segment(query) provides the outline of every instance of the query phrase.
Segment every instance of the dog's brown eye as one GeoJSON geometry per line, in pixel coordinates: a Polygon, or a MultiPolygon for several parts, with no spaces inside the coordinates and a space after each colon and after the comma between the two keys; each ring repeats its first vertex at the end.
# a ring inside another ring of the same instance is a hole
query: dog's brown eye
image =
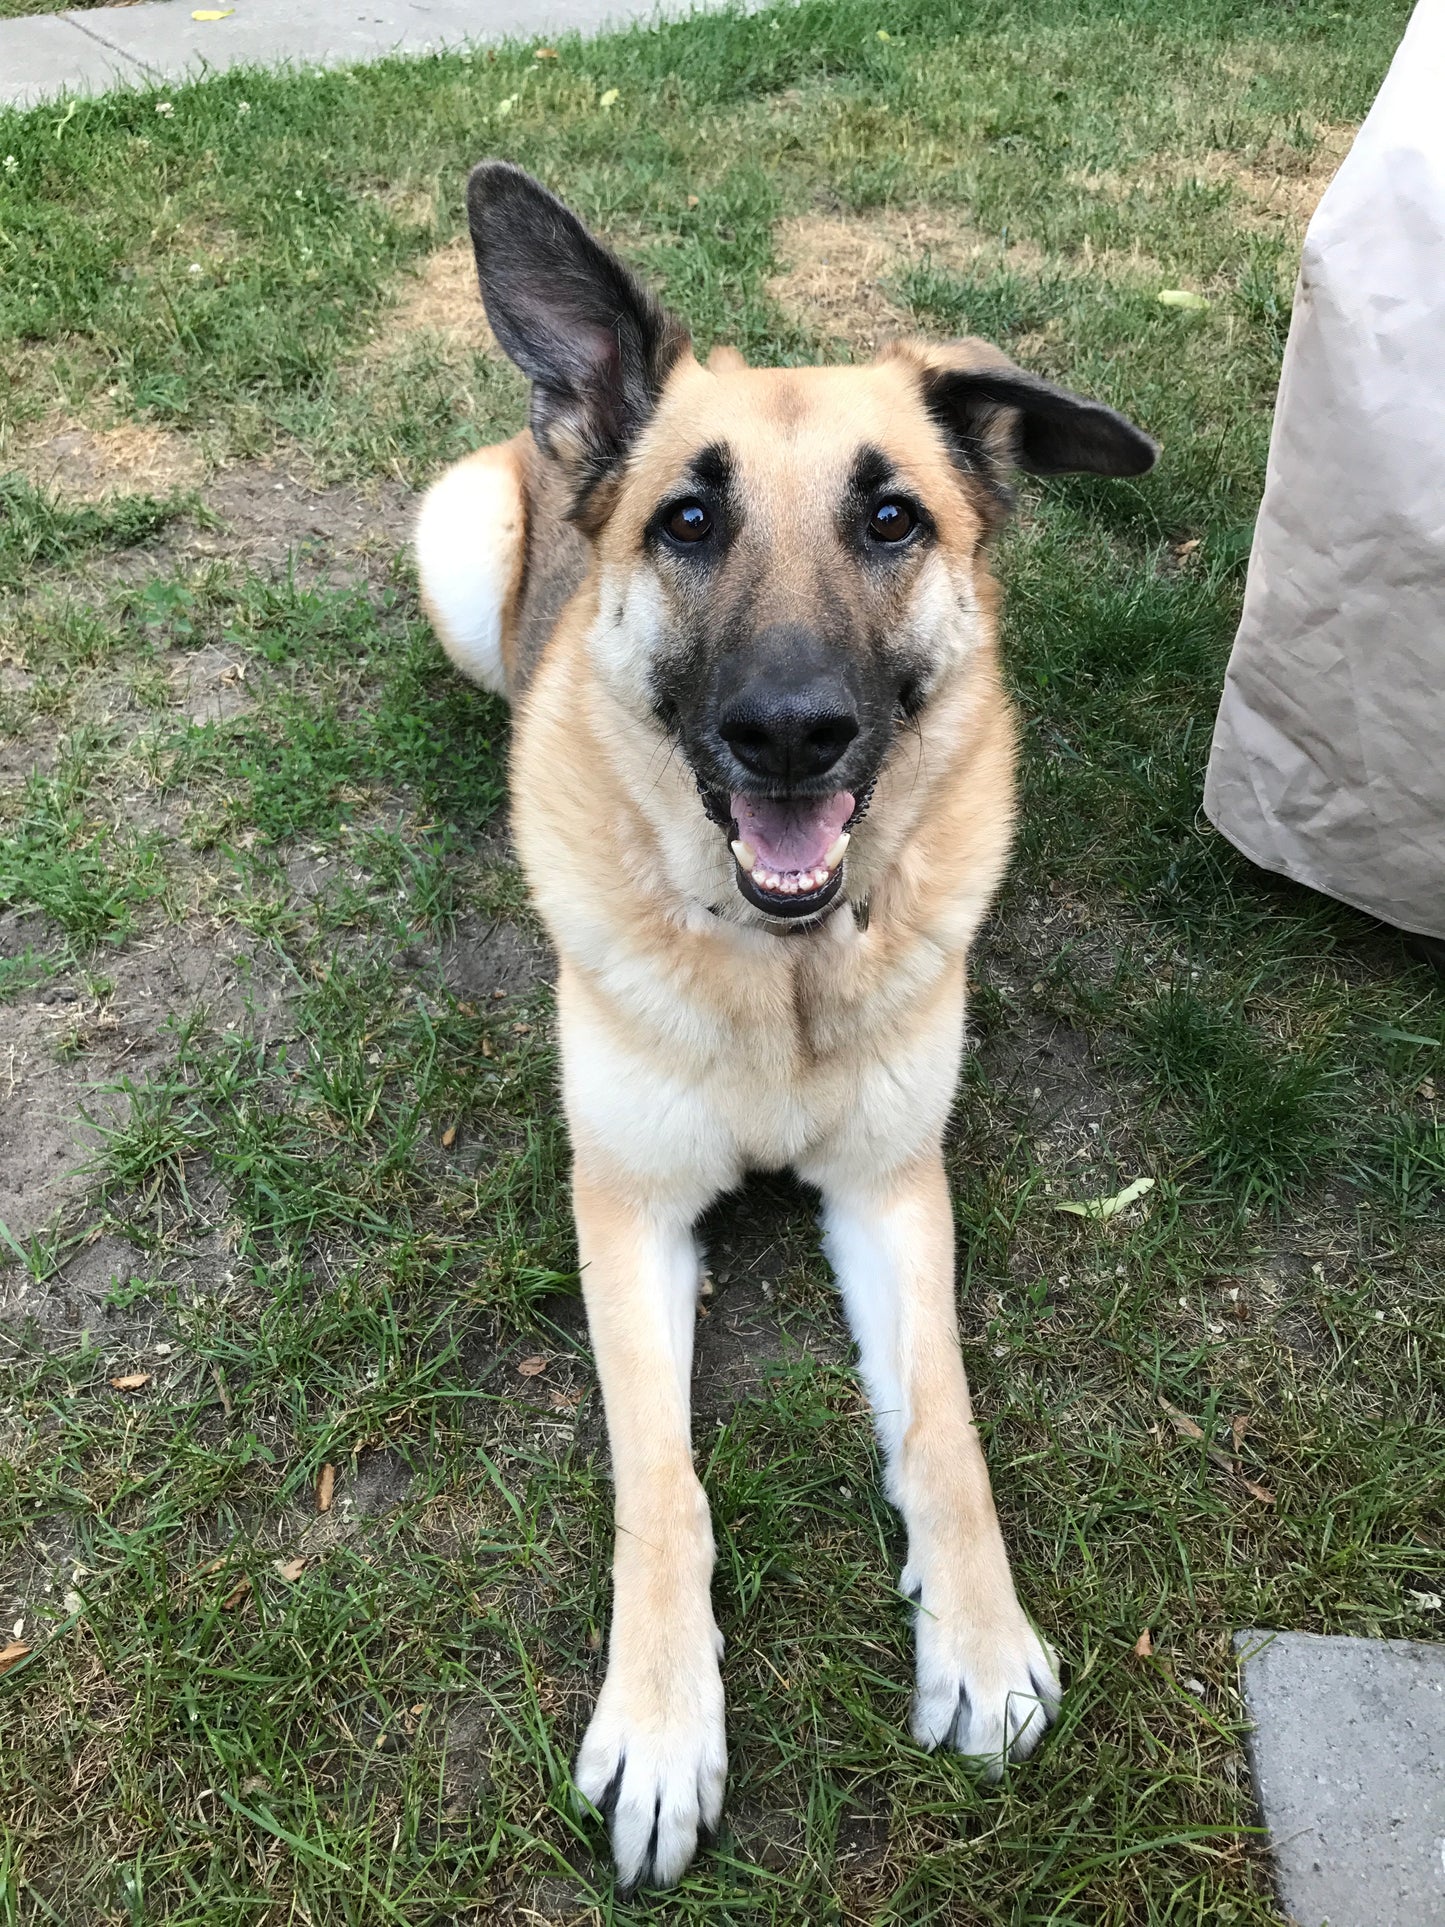
{"type": "Polygon", "coordinates": [[[896,543],[905,539],[916,526],[916,516],[907,503],[896,499],[886,499],[875,506],[869,521],[869,532],[873,539],[885,543],[896,543]]]}
{"type": "Polygon", "coordinates": [[[677,506],[666,523],[668,533],[677,541],[683,543],[696,543],[710,534],[713,526],[712,519],[706,508],[700,502],[690,501],[677,506]]]}

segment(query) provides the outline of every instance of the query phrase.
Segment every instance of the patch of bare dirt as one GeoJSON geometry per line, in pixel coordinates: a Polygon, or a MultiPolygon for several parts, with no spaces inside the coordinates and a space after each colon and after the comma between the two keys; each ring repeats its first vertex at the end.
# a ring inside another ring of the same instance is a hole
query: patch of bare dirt
{"type": "Polygon", "coordinates": [[[16,465],[36,486],[53,490],[72,501],[97,503],[117,494],[145,494],[163,497],[200,486],[208,466],[200,445],[194,439],[155,427],[127,424],[99,431],[78,425],[66,425],[16,451],[16,465]]]}
{"type": "MultiPolygon", "coordinates": [[[[76,1168],[95,1149],[95,1139],[82,1113],[92,1094],[87,1088],[93,1073],[84,1065],[58,1060],[54,1040],[66,1021],[54,1008],[22,999],[0,1008],[0,1219],[21,1244],[82,1198],[87,1184],[76,1168]]],[[[10,1319],[32,1308],[16,1302],[15,1291],[24,1295],[27,1276],[17,1265],[0,1266],[0,1319],[10,1319]]]]}
{"type": "MultiPolygon", "coordinates": [[[[92,1121],[119,1122],[127,1112],[126,1099],[100,1089],[127,1077],[138,1083],[158,1075],[171,1055],[173,1028],[201,1011],[212,1029],[243,1030],[269,1043],[285,1030],[285,989],[265,975],[247,949],[225,937],[212,941],[168,926],[118,952],[98,955],[90,981],[76,970],[48,980],[0,1007],[0,1218],[22,1242],[79,1204],[92,1182],[81,1169],[99,1143],[92,1121]]],[[[25,1316],[64,1330],[71,1320],[67,1303],[24,1285],[18,1267],[0,1268],[0,1318],[25,1316]]],[[[0,919],[0,955],[16,955],[37,941],[33,920],[11,914],[0,919]]]]}
{"type": "Polygon", "coordinates": [[[555,962],[546,943],[517,924],[501,919],[465,916],[459,920],[455,934],[442,945],[439,959],[443,981],[455,996],[476,1001],[500,993],[526,992],[555,973],[555,962]]]}
{"type": "Polygon", "coordinates": [[[364,488],[338,484],[320,490],[270,464],[242,464],[218,472],[203,491],[203,500],[218,526],[187,531],[178,539],[167,536],[157,547],[161,555],[236,560],[265,573],[285,568],[294,556],[310,563],[322,574],[349,574],[389,565],[394,553],[409,540],[414,496],[399,483],[379,482],[364,488]]]}
{"type": "Polygon", "coordinates": [[[196,651],[175,653],[168,664],[172,699],[192,723],[199,725],[230,720],[250,708],[253,700],[246,687],[245,666],[232,652],[213,644],[196,651]]]}
{"type": "Polygon", "coordinates": [[[816,1198],[788,1176],[751,1177],[742,1189],[716,1202],[699,1227],[707,1274],[698,1306],[693,1389],[694,1421],[700,1432],[729,1415],[740,1400],[764,1395],[769,1368],[781,1359],[808,1356],[833,1365],[849,1355],[849,1341],[841,1310],[834,1301],[822,1318],[789,1321],[784,1314],[804,1297],[800,1277],[819,1241],[816,1198]]]}
{"type": "MultiPolygon", "coordinates": [[[[306,477],[301,458],[219,465],[209,460],[200,439],[133,424],[98,431],[72,421],[16,448],[6,460],[36,485],[71,503],[97,503],[124,493],[164,497],[191,490],[201,498],[206,515],[172,524],[156,541],[99,558],[92,568],[112,580],[153,573],[158,565],[196,559],[224,559],[272,574],[298,559],[319,575],[335,578],[384,568],[409,538],[414,499],[412,491],[393,481],[317,487],[306,477]]],[[[473,284],[473,300],[479,322],[484,324],[473,284]]]]}

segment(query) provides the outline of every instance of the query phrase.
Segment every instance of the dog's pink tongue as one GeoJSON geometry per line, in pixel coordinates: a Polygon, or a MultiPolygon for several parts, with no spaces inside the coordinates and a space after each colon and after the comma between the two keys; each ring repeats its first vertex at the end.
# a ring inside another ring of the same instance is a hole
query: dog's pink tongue
{"type": "Polygon", "coordinates": [[[839,791],[831,796],[805,799],[777,800],[733,794],[730,799],[740,838],[752,846],[765,867],[781,873],[807,871],[819,867],[856,807],[853,794],[839,791]]]}

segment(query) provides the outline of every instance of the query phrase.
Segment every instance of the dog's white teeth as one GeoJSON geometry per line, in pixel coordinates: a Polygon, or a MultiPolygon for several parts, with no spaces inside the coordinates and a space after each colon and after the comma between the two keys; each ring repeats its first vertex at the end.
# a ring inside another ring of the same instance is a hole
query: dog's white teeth
{"type": "Polygon", "coordinates": [[[825,877],[838,867],[841,862],[851,840],[849,831],[842,831],[824,857],[823,868],[825,877]]]}
{"type": "Polygon", "coordinates": [[[825,863],[808,870],[781,872],[767,868],[748,845],[739,840],[731,846],[740,865],[750,877],[755,888],[767,894],[792,896],[810,895],[823,888],[830,880],[848,840],[845,833],[838,841],[825,863]]]}

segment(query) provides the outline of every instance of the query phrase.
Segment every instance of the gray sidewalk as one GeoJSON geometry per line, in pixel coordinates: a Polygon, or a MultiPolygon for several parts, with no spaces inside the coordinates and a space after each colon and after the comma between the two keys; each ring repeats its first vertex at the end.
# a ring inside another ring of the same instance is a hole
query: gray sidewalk
{"type": "Polygon", "coordinates": [[[145,4],[0,20],[0,106],[28,107],[67,93],[99,93],[118,86],[146,87],[191,79],[243,64],[334,66],[363,62],[396,53],[419,54],[512,36],[536,37],[685,15],[709,5],[709,0],[516,0],[345,0],[338,6],[308,7],[299,0],[234,0],[235,11],[226,20],[203,22],[192,17],[195,6],[233,4],[233,0],[148,0],[145,4]]]}

